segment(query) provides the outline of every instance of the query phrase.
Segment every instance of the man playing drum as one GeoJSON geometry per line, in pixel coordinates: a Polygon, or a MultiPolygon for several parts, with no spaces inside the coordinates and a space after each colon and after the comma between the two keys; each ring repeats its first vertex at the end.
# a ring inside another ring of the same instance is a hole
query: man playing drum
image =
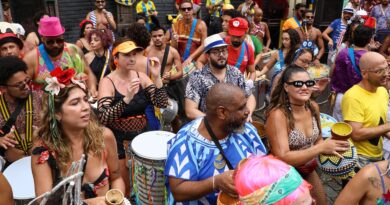
{"type": "Polygon", "coordinates": [[[6,158],[6,166],[19,159],[31,154],[33,132],[39,124],[39,110],[41,110],[41,93],[37,91],[30,91],[31,78],[27,73],[27,65],[22,60],[15,56],[9,56],[0,58],[0,87],[1,91],[0,100],[0,154],[6,158]]]}
{"type": "Polygon", "coordinates": [[[245,96],[248,100],[247,107],[249,112],[248,117],[248,121],[251,121],[251,117],[256,105],[255,99],[248,84],[244,81],[244,77],[238,69],[227,64],[228,52],[227,45],[219,35],[215,34],[205,39],[205,52],[209,62],[201,70],[197,71],[190,76],[190,79],[186,88],[185,103],[185,110],[186,114],[189,119],[194,119],[205,115],[206,107],[206,95],[208,91],[213,85],[221,82],[230,83],[238,86],[245,91],[245,96]]]}
{"type": "Polygon", "coordinates": [[[256,130],[250,123],[246,123],[249,113],[247,106],[247,99],[243,90],[238,86],[227,83],[217,83],[209,91],[206,98],[207,111],[205,117],[199,118],[191,122],[181,129],[175,137],[168,142],[168,155],[165,168],[165,175],[169,177],[167,186],[169,193],[168,204],[173,204],[177,202],[183,202],[180,204],[216,204],[218,191],[222,191],[227,194],[233,197],[238,197],[233,182],[233,170],[241,160],[252,155],[262,155],[266,154],[266,150],[256,130]]]}
{"type": "Polygon", "coordinates": [[[181,66],[181,62],[179,53],[176,49],[168,45],[167,44],[164,38],[166,31],[163,27],[153,27],[151,33],[151,39],[153,43],[147,47],[146,52],[148,57],[157,57],[162,63],[161,71],[163,83],[169,85],[167,90],[169,95],[176,100],[182,96],[177,96],[177,93],[169,92],[171,88],[177,79],[181,78],[183,74],[181,66]],[[174,66],[177,71],[175,73],[171,71],[174,66]]]}
{"type": "Polygon", "coordinates": [[[202,52],[203,48],[202,46],[204,41],[207,36],[207,28],[205,23],[202,20],[193,18],[193,3],[189,0],[183,0],[180,4],[180,11],[184,18],[179,19],[175,24],[174,22],[172,29],[173,33],[173,37],[171,41],[171,45],[177,49],[180,55],[185,66],[198,58],[202,52]]]}

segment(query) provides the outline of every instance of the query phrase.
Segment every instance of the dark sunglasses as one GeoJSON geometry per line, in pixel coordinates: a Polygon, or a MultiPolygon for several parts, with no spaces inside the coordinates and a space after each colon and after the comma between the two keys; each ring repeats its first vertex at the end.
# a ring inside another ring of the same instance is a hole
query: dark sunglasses
{"type": "Polygon", "coordinates": [[[294,85],[292,86],[299,88],[303,87],[303,85],[306,85],[306,87],[312,87],[317,83],[313,80],[309,80],[307,81],[298,81],[286,82],[286,84],[290,85],[294,85]]]}
{"type": "Polygon", "coordinates": [[[192,9],[192,7],[188,7],[184,8],[180,8],[180,10],[184,12],[187,11],[191,11],[192,9]]]}
{"type": "Polygon", "coordinates": [[[309,19],[314,19],[314,16],[307,16],[304,18],[309,19]]]}
{"type": "Polygon", "coordinates": [[[105,2],[105,1],[96,1],[97,4],[101,3],[100,4],[106,3],[105,2]]]}
{"type": "Polygon", "coordinates": [[[65,43],[64,42],[64,39],[60,38],[56,39],[54,39],[46,40],[46,44],[49,45],[54,45],[54,43],[61,44],[65,43]]]}

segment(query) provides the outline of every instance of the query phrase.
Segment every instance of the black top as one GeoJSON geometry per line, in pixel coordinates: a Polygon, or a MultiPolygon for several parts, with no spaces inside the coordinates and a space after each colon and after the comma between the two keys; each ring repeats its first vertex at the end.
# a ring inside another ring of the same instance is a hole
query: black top
{"type": "MultiPolygon", "coordinates": [[[[98,56],[95,53],[95,56],[93,60],[89,65],[93,73],[96,77],[97,81],[97,83],[99,83],[102,72],[104,68],[104,66],[106,62],[106,55],[98,56]]],[[[108,63],[106,64],[107,68],[106,69],[103,77],[109,74],[110,73],[110,69],[108,67],[108,63]]]]}

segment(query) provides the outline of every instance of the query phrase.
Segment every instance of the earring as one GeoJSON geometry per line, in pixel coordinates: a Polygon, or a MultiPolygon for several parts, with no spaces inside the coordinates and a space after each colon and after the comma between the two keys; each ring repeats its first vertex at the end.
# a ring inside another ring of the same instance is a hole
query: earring
{"type": "Polygon", "coordinates": [[[118,60],[116,58],[114,61],[114,64],[117,68],[118,66],[118,60]]]}

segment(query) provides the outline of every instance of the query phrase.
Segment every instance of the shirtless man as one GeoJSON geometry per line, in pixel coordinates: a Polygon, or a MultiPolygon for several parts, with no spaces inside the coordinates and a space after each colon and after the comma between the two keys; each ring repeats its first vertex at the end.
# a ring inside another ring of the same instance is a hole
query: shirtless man
{"type": "Polygon", "coordinates": [[[166,31],[164,28],[160,27],[154,27],[151,32],[151,39],[153,43],[153,44],[147,47],[146,52],[148,57],[158,57],[161,63],[162,61],[163,63],[163,59],[167,45],[169,47],[168,54],[165,66],[165,68],[162,68],[163,72],[164,72],[162,77],[164,83],[167,83],[172,80],[176,80],[182,77],[183,73],[182,71],[181,64],[180,56],[177,50],[174,48],[166,44],[163,38],[164,38],[166,31]],[[171,71],[173,65],[175,65],[177,72],[173,74],[171,71]]]}
{"type": "Polygon", "coordinates": [[[298,33],[300,37],[302,42],[309,40],[310,41],[314,43],[318,48],[318,54],[315,53],[316,55],[314,62],[316,66],[320,64],[320,60],[323,55],[325,51],[324,42],[323,40],[321,31],[317,28],[313,27],[314,19],[314,14],[312,10],[306,10],[303,16],[303,21],[302,26],[295,29],[298,33]]]}
{"type": "Polygon", "coordinates": [[[106,1],[104,0],[96,0],[95,4],[96,8],[96,9],[88,13],[86,17],[87,20],[91,20],[93,22],[95,29],[99,23],[106,25],[106,27],[112,30],[116,30],[116,24],[114,19],[113,14],[105,9],[106,1]]]}
{"type": "Polygon", "coordinates": [[[385,204],[390,201],[389,186],[390,188],[389,165],[389,161],[385,160],[372,164],[366,166],[357,173],[349,182],[339,195],[334,204],[336,205],[353,204],[367,205],[376,204],[385,204]]]}

